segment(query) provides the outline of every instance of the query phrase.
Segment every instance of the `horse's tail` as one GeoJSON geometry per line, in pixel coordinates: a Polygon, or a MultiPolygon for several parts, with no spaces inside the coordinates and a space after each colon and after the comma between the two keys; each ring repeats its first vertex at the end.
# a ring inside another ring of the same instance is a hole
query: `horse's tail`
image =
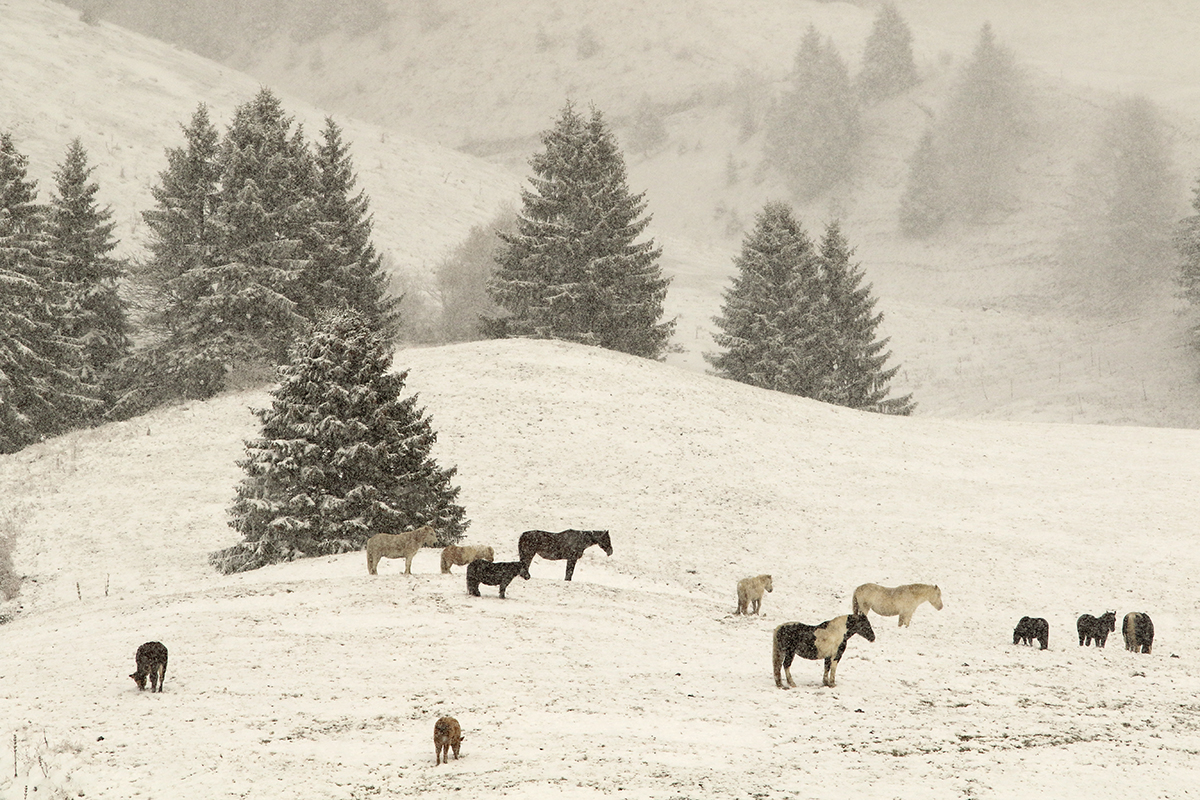
{"type": "Polygon", "coordinates": [[[450,552],[450,546],[443,549],[441,556],[441,571],[443,574],[447,574],[451,572],[450,552]]]}
{"type": "Polygon", "coordinates": [[[775,629],[772,638],[772,658],[773,672],[777,686],[783,687],[781,671],[784,658],[780,642],[780,626],[775,629]]]}

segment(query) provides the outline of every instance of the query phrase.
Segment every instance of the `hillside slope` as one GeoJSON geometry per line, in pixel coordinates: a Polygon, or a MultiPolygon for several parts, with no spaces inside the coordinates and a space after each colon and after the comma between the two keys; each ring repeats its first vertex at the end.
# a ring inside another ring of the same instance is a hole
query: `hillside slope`
{"type": "MultiPolygon", "coordinates": [[[[112,206],[122,255],[139,255],[144,245],[141,212],[152,207],[151,188],[166,165],[164,149],[183,145],[181,129],[201,102],[208,104],[213,122],[223,131],[237,105],[250,99],[262,86],[259,80],[169,45],[130,32],[109,23],[83,24],[75,11],[47,0],[4,0],[0,30],[0,129],[12,132],[18,150],[30,158],[30,175],[38,179],[43,201],[53,188],[52,174],[72,137],[80,137],[95,168],[99,203],[112,206]]],[[[362,187],[370,197],[375,219],[375,241],[400,269],[425,272],[476,225],[491,219],[501,204],[517,196],[518,179],[501,167],[345,116],[335,116],[345,133],[362,187]]],[[[281,92],[285,109],[315,137],[329,112],[281,92]]]]}
{"type": "Polygon", "coordinates": [[[234,540],[223,516],[239,473],[234,464],[265,394],[230,395],[63,437],[0,459],[4,517],[17,532],[16,568],[27,577],[23,611],[0,629],[0,734],[16,737],[17,764],[0,748],[0,799],[36,796],[256,798],[405,796],[462,791],[477,797],[746,797],[796,793],[811,797],[1012,797],[1039,791],[1058,797],[1185,796],[1194,791],[1200,614],[1192,579],[1200,567],[1194,524],[1199,432],[1154,429],[941,421],[858,414],[599,350],[556,343],[511,341],[403,351],[396,358],[440,434],[435,456],[457,467],[473,543],[493,543],[501,560],[515,557],[516,535],[525,528],[609,528],[615,553],[588,552],[568,585],[559,562],[534,561],[532,581],[512,584],[508,600],[466,597],[462,574],[439,575],[436,550],[419,553],[411,577],[394,561],[367,577],[361,553],[296,562],[227,578],[209,570],[204,554],[234,540]],[[785,619],[817,622],[848,611],[851,589],[864,581],[939,583],[946,608],[919,607],[910,629],[873,615],[877,641],[851,640],[835,689],[820,688],[818,664],[799,661],[792,693],[774,689],[769,666],[770,630],[785,619]],[[1116,634],[1103,651],[1074,644],[1076,614],[1149,611],[1159,629],[1153,655],[1127,654],[1116,634]],[[127,677],[136,645],[152,638],[172,648],[165,693],[139,695],[127,677]],[[458,716],[467,734],[462,760],[440,768],[428,763],[431,726],[442,712],[458,716]],[[735,580],[762,571],[776,576],[761,619],[733,617],[735,580]],[[1051,648],[1044,652],[1010,645],[1012,625],[1026,613],[1050,620],[1051,648]]]}

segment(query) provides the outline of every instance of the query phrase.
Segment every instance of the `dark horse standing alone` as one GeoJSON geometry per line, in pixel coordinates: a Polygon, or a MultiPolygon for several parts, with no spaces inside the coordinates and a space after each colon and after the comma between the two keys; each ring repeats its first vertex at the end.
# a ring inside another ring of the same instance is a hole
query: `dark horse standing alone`
{"type": "Polygon", "coordinates": [[[586,548],[592,545],[599,545],[609,557],[613,552],[608,530],[579,530],[569,529],[556,533],[537,530],[524,531],[519,538],[519,558],[528,568],[535,554],[551,560],[568,560],[564,580],[571,581],[577,560],[582,556],[586,548]]]}
{"type": "Polygon", "coordinates": [[[1031,645],[1035,639],[1040,643],[1042,650],[1046,650],[1048,646],[1048,622],[1043,618],[1032,618],[1024,615],[1019,621],[1013,633],[1013,645],[1019,644],[1031,645]]]}
{"type": "Polygon", "coordinates": [[[1097,618],[1088,614],[1081,615],[1077,621],[1077,629],[1080,646],[1090,645],[1094,639],[1097,647],[1104,648],[1109,632],[1115,631],[1115,612],[1109,611],[1097,618]]]}

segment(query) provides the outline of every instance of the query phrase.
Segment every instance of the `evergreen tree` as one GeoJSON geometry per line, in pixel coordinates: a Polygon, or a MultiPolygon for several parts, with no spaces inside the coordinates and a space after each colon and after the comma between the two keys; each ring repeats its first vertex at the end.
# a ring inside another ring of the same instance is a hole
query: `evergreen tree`
{"type": "Polygon", "coordinates": [[[1026,133],[1028,111],[1023,79],[1009,50],[998,44],[990,24],[985,24],[981,30],[975,49],[948,104],[946,115],[938,140],[947,170],[945,183],[950,194],[948,207],[957,209],[968,220],[977,221],[996,211],[1003,211],[1011,204],[1022,140],[1026,133]]]}
{"type": "Polygon", "coordinates": [[[891,0],[881,5],[864,48],[862,68],[858,78],[858,90],[862,98],[870,103],[887,99],[903,92],[918,82],[912,47],[912,32],[891,0]]]}
{"type": "Polygon", "coordinates": [[[1061,261],[1067,272],[1067,282],[1081,299],[1099,309],[1120,310],[1152,297],[1165,295],[1173,278],[1172,230],[1178,215],[1180,186],[1174,168],[1167,128],[1155,105],[1142,95],[1120,99],[1105,115],[1094,154],[1077,167],[1067,224],[1061,240],[1061,261]]]}
{"type": "Polygon", "coordinates": [[[731,288],[725,292],[721,316],[714,320],[722,332],[713,337],[725,351],[705,356],[718,375],[763,388],[781,391],[856,409],[895,414],[912,413],[911,395],[889,400],[887,384],[899,368],[885,369],[887,340],[876,341],[874,336],[883,315],[875,313],[869,286],[862,286],[863,272],[850,261],[852,253],[837,223],[828,226],[818,251],[786,205],[772,202],[760,213],[735,262],[738,270],[731,288]]]}
{"type": "Polygon", "coordinates": [[[230,523],[245,540],[210,557],[214,565],[223,572],[238,572],[293,558],[344,552],[362,548],[370,535],[433,524],[443,545],[458,541],[467,526],[464,509],[455,503],[459,489],[450,485],[456,469],[440,469],[429,454],[437,436],[428,417],[416,406],[417,396],[400,397],[408,372],[391,373],[392,351],[361,313],[344,310],[326,317],[280,372],[280,385],[274,390],[272,408],[256,411],[263,424],[260,438],[247,442],[247,457],[238,463],[246,472],[230,510],[230,523]]]}
{"type": "MultiPolygon", "coordinates": [[[[165,292],[171,281],[196,266],[211,266],[217,237],[214,221],[217,203],[220,169],[218,162],[219,136],[204,104],[199,104],[187,126],[182,126],[185,146],[166,150],[167,168],[159,174],[159,183],[150,189],[157,205],[154,209],[143,212],[143,218],[151,231],[147,245],[151,255],[142,270],[153,286],[165,292]]],[[[179,298],[173,304],[186,303],[187,299],[179,298]]]]}
{"type": "Polygon", "coordinates": [[[0,453],[8,453],[79,424],[97,404],[81,382],[82,344],[59,331],[56,315],[64,303],[50,258],[45,230],[47,209],[36,202],[36,182],[27,178],[27,159],[17,151],[9,134],[0,132],[0,453]]]}
{"type": "Polygon", "coordinates": [[[941,228],[949,213],[949,198],[943,181],[945,166],[936,148],[932,131],[926,131],[909,163],[909,172],[906,185],[900,200],[899,213],[899,229],[905,236],[919,238],[929,236],[941,228]]]}
{"type": "Polygon", "coordinates": [[[49,251],[54,263],[58,281],[64,285],[65,296],[59,324],[64,334],[83,343],[84,379],[96,384],[112,364],[127,353],[130,345],[124,305],[118,294],[117,282],[122,273],[121,263],[110,256],[117,244],[112,237],[111,208],[98,208],[96,198],[98,185],[89,179],[94,169],[88,165],[88,155],[77,137],[69,144],[64,160],[54,174],[56,192],[52,194],[47,228],[49,251]]]}
{"type": "Polygon", "coordinates": [[[332,118],[327,116],[315,159],[316,179],[315,184],[316,220],[309,230],[307,246],[310,261],[302,276],[302,296],[311,298],[313,309],[307,316],[342,307],[359,310],[373,329],[393,336],[397,322],[396,301],[386,296],[387,277],[371,240],[372,222],[368,199],[363,191],[353,193],[357,181],[348,147],[342,140],[342,131],[332,118]]]}
{"type": "MultiPolygon", "coordinates": [[[[1195,213],[1180,221],[1175,234],[1175,244],[1179,257],[1180,274],[1179,279],[1182,296],[1195,308],[1200,308],[1200,177],[1193,190],[1192,208],[1195,213]]],[[[1200,348],[1200,325],[1193,329],[1196,345],[1200,348]]]]}
{"type": "Polygon", "coordinates": [[[657,262],[661,252],[652,241],[635,242],[650,221],[642,194],[633,195],[627,190],[625,162],[600,112],[594,109],[590,120],[583,119],[568,102],[554,128],[542,135],[545,151],[531,158],[533,190],[525,190],[516,234],[500,234],[504,243],[488,293],[508,315],[484,321],[485,332],[492,337],[525,336],[571,340],[654,359],[663,357],[675,322],[659,322],[669,279],[663,278],[657,262]]]}
{"type": "Polygon", "coordinates": [[[836,222],[828,225],[820,247],[827,332],[832,357],[826,361],[827,372],[823,388],[817,399],[852,408],[891,414],[910,415],[915,407],[910,394],[897,398],[888,398],[888,384],[900,367],[885,368],[885,364],[892,354],[884,351],[889,339],[875,340],[876,331],[883,318],[882,313],[875,313],[870,284],[862,286],[864,275],[859,265],[850,261],[853,253],[836,222]]]}
{"type": "Polygon", "coordinates": [[[769,115],[765,146],[766,158],[783,177],[796,198],[803,202],[814,198],[849,178],[862,137],[861,117],[857,96],[852,86],[847,67],[831,42],[823,41],[816,27],[810,26],[803,38],[795,59],[790,88],[780,99],[769,115]]]}
{"type": "Polygon", "coordinates": [[[474,226],[464,241],[437,266],[437,277],[439,294],[441,301],[441,336],[444,341],[470,341],[483,338],[480,320],[496,316],[501,311],[488,295],[487,287],[496,265],[496,254],[501,244],[500,233],[511,235],[516,231],[516,212],[510,207],[505,207],[489,224],[474,226]]]}
{"type": "MultiPolygon", "coordinates": [[[[219,159],[221,170],[214,223],[215,235],[212,263],[198,262],[171,282],[170,289],[180,303],[172,312],[177,341],[189,360],[231,366],[249,363],[283,363],[289,347],[304,331],[308,323],[302,313],[315,311],[316,300],[304,292],[301,277],[308,264],[302,244],[308,229],[316,219],[314,195],[315,171],[300,129],[292,132],[292,120],[285,116],[277,98],[265,88],[254,99],[237,107],[232,124],[222,141],[219,159]]],[[[219,383],[210,387],[214,393],[222,388],[219,383]]]]}
{"type": "Polygon", "coordinates": [[[763,388],[811,397],[818,395],[824,379],[827,350],[822,319],[819,254],[788,206],[782,203],[770,203],[757,215],[755,227],[746,237],[740,254],[735,259],[736,273],[731,288],[725,291],[721,315],[713,319],[722,332],[713,337],[725,352],[704,354],[716,375],[763,388]]]}

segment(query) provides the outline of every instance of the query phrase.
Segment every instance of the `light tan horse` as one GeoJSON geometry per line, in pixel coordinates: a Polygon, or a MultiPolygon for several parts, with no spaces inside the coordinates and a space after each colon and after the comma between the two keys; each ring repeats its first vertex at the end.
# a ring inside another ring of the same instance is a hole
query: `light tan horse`
{"type": "Polygon", "coordinates": [[[872,610],[883,616],[899,615],[898,626],[909,626],[913,613],[920,603],[927,601],[940,611],[943,605],[940,589],[937,585],[921,584],[911,584],[890,588],[871,583],[858,586],[853,594],[852,609],[855,614],[865,614],[872,610]]]}
{"type": "Polygon", "coordinates": [[[423,545],[433,545],[437,538],[432,524],[414,530],[396,534],[382,533],[376,534],[368,540],[366,546],[368,571],[370,575],[377,575],[377,566],[381,557],[394,558],[406,558],[405,574],[411,574],[411,565],[413,558],[423,545]]]}
{"type": "Polygon", "coordinates": [[[744,578],[737,583],[738,607],[736,614],[758,614],[760,609],[764,591],[773,592],[772,576],[767,574],[744,578]]]}
{"type": "Polygon", "coordinates": [[[452,566],[457,565],[464,566],[469,564],[473,561],[481,558],[490,562],[494,562],[494,549],[490,546],[479,545],[475,546],[467,546],[449,545],[443,549],[441,557],[441,573],[450,575],[452,566]]]}

